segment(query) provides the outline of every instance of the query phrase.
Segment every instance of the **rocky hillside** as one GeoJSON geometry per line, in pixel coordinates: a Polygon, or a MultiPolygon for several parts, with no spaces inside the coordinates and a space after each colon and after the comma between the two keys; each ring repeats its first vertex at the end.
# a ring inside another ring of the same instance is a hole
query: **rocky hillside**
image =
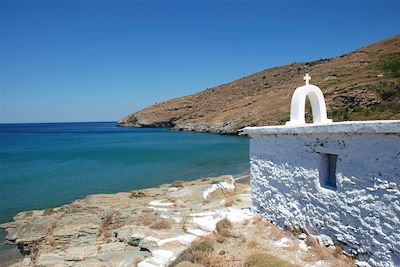
{"type": "MultiPolygon", "coordinates": [[[[205,90],[196,94],[178,98],[154,105],[132,114],[118,121],[118,126],[133,127],[166,127],[181,130],[219,133],[224,134],[238,134],[244,126],[273,125],[282,124],[289,119],[291,97],[295,88],[304,84],[303,75],[308,72],[312,77],[312,83],[318,85],[325,95],[329,117],[336,121],[353,120],[400,119],[400,36],[396,36],[387,40],[382,41],[341,56],[329,59],[322,59],[311,62],[299,63],[268,69],[226,84],[205,90]]],[[[306,118],[310,121],[311,109],[307,107],[306,118]]]]}

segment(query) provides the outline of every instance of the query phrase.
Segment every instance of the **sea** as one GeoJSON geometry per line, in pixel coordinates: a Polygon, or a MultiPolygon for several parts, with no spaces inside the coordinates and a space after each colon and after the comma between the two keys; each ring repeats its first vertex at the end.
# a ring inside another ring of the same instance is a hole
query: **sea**
{"type": "MultiPolygon", "coordinates": [[[[0,124],[0,223],[11,221],[15,214],[22,211],[60,206],[91,194],[102,193],[113,193],[157,186],[175,181],[185,181],[228,174],[239,176],[249,173],[248,138],[241,136],[226,136],[203,133],[181,132],[155,128],[118,128],[115,122],[91,122],[89,123],[43,123],[21,124],[0,124]]],[[[5,235],[3,230],[0,234],[0,249],[8,248],[3,243],[5,235]]]]}

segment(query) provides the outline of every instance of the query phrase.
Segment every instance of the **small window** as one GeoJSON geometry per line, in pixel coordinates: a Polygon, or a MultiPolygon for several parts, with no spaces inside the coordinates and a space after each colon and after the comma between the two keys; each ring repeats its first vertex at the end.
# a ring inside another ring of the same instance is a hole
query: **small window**
{"type": "Polygon", "coordinates": [[[332,190],[337,190],[336,177],[336,169],[337,155],[331,154],[320,153],[320,157],[321,157],[320,161],[319,174],[319,180],[321,187],[332,190]]]}

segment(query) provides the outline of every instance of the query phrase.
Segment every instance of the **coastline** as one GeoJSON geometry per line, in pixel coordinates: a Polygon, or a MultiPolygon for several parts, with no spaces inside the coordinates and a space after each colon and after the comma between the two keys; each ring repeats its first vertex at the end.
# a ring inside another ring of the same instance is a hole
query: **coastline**
{"type": "Polygon", "coordinates": [[[0,224],[1,228],[6,229],[8,242],[16,244],[19,250],[25,254],[25,258],[17,257],[15,252],[6,251],[7,257],[1,260],[0,266],[105,266],[172,267],[188,261],[208,266],[211,259],[219,264],[211,266],[242,266],[248,257],[260,250],[269,252],[264,256],[291,267],[306,266],[354,266],[353,260],[328,248],[319,246],[317,240],[306,244],[306,234],[283,231],[251,211],[251,191],[249,183],[250,175],[237,176],[225,175],[216,177],[207,177],[192,181],[177,181],[170,184],[163,184],[157,187],[112,194],[101,194],[91,195],[60,207],[22,212],[17,214],[12,222],[0,224]],[[199,247],[208,246],[210,248],[200,254],[193,252],[199,247]]]}
{"type": "Polygon", "coordinates": [[[244,136],[243,132],[243,128],[239,127],[233,127],[229,124],[224,125],[216,124],[215,125],[211,124],[202,123],[182,124],[182,125],[178,123],[176,124],[172,122],[162,123],[157,122],[153,123],[142,122],[134,118],[134,122],[129,122],[123,119],[116,123],[116,127],[127,128],[160,128],[167,129],[173,131],[193,132],[198,133],[205,133],[221,135],[244,136]]]}
{"type": "MultiPolygon", "coordinates": [[[[3,171],[0,180],[3,187],[3,193],[0,198],[0,223],[9,222],[19,212],[34,209],[44,209],[63,205],[92,194],[115,193],[130,190],[153,187],[176,180],[185,181],[193,180],[199,177],[241,173],[249,170],[248,151],[248,142],[247,138],[170,131],[165,129],[123,129],[115,126],[115,121],[105,123],[69,123],[13,124],[1,129],[0,138],[1,153],[9,155],[2,160],[3,171]]],[[[4,232],[0,232],[0,243],[3,239],[4,232]]]]}
{"type": "MultiPolygon", "coordinates": [[[[121,194],[132,194],[128,192],[120,192],[112,194],[99,194],[89,195],[82,199],[78,199],[68,204],[63,205],[60,207],[55,207],[49,208],[42,210],[31,210],[23,211],[18,213],[14,216],[14,221],[8,222],[0,224],[0,230],[5,231],[8,241],[4,240],[6,245],[10,247],[0,250],[0,266],[11,266],[15,263],[19,263],[25,258],[18,249],[24,251],[25,246],[25,253],[32,253],[26,250],[26,246],[23,244],[25,240],[22,241],[17,239],[11,238],[10,240],[9,232],[7,236],[7,228],[6,226],[12,224],[16,219],[27,214],[40,214],[40,213],[44,214],[51,210],[51,212],[56,211],[65,207],[72,205],[77,202],[83,201],[89,198],[95,198],[98,196],[113,196],[121,194]]],[[[244,184],[248,184],[250,176],[248,172],[231,175],[225,175],[217,177],[209,177],[197,179],[190,181],[180,182],[182,181],[176,181],[170,184],[162,184],[156,187],[134,190],[132,192],[150,191],[157,190],[161,188],[171,186],[176,183],[181,184],[195,184],[204,179],[213,181],[211,180],[215,179],[217,181],[231,181],[234,183],[244,184]]],[[[32,246],[28,249],[31,250],[32,246]]],[[[13,228],[14,226],[10,227],[13,228]]]]}

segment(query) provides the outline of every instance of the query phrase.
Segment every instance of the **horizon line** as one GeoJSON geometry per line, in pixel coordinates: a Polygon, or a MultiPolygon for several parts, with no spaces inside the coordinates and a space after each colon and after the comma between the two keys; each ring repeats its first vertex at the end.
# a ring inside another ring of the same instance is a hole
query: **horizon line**
{"type": "Polygon", "coordinates": [[[65,122],[62,121],[58,122],[0,122],[0,125],[9,124],[55,124],[68,123],[72,124],[73,123],[98,123],[115,122],[115,123],[118,121],[63,121],[65,122]]]}

